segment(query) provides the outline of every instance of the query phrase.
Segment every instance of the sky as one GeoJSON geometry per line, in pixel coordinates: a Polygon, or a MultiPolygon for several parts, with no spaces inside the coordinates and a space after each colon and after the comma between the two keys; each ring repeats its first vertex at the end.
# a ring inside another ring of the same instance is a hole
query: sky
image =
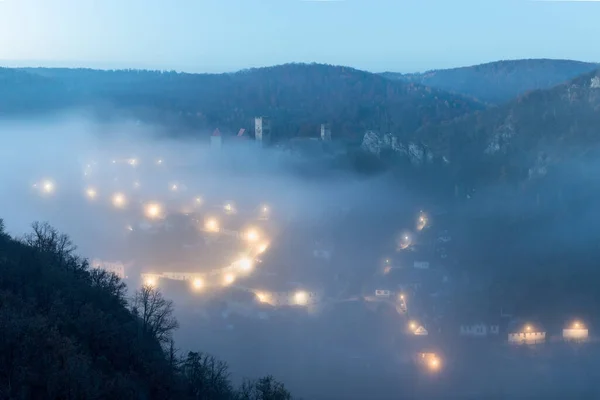
{"type": "Polygon", "coordinates": [[[190,72],[227,72],[245,68],[275,65],[290,62],[316,62],[350,66],[375,72],[389,71],[412,72],[477,64],[502,59],[537,58],[555,58],[600,61],[600,47],[592,44],[592,38],[600,38],[600,1],[565,2],[518,0],[344,0],[338,1],[262,0],[0,0],[0,66],[66,66],[71,67],[171,69],[190,72]]]}

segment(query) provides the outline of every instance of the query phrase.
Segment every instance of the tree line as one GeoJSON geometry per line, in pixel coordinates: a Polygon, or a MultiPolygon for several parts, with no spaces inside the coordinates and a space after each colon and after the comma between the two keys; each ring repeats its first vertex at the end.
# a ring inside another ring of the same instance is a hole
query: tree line
{"type": "Polygon", "coordinates": [[[186,399],[221,400],[287,400],[293,398],[285,386],[270,376],[244,382],[238,387],[234,386],[226,363],[209,354],[198,352],[182,353],[175,348],[173,333],[178,326],[172,301],[167,299],[156,289],[146,286],[138,290],[132,298],[128,298],[126,285],[117,275],[90,266],[87,260],[75,255],[76,247],[68,236],[59,232],[47,223],[33,223],[31,233],[15,239],[5,232],[4,221],[0,220],[0,399],[186,399]]]}

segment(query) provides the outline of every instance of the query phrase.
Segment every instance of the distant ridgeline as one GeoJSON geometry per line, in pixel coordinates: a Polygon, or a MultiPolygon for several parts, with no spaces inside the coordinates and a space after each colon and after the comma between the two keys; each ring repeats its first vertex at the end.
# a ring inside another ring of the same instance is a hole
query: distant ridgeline
{"type": "Polygon", "coordinates": [[[208,136],[217,128],[224,135],[236,135],[242,128],[249,132],[254,132],[254,116],[269,115],[273,124],[273,141],[280,141],[298,137],[318,137],[321,123],[329,122],[335,139],[359,144],[365,131],[371,129],[399,134],[411,132],[424,125],[451,119],[469,112],[484,109],[483,105],[473,100],[416,84],[390,80],[378,75],[350,68],[318,64],[288,64],[273,67],[253,69],[231,74],[191,74],[168,72],[125,70],[105,71],[86,69],[0,69],[0,111],[4,114],[27,114],[33,112],[51,112],[68,107],[90,108],[103,118],[122,117],[137,119],[147,123],[164,125],[172,129],[208,136]]]}
{"type": "Polygon", "coordinates": [[[522,60],[500,62],[454,70],[435,71],[410,78],[394,79],[346,67],[317,64],[289,64],[266,68],[251,69],[230,74],[193,74],[137,70],[103,71],[87,69],[0,69],[0,117],[49,113],[76,107],[89,111],[100,119],[125,118],[166,127],[169,133],[201,137],[208,142],[214,132],[220,133],[212,139],[213,144],[226,145],[229,137],[255,139],[256,117],[267,115],[269,119],[268,143],[282,145],[309,155],[329,151],[333,167],[351,168],[370,173],[392,170],[405,180],[425,181],[431,178],[436,185],[472,187],[500,183],[520,184],[540,181],[545,176],[565,173],[563,164],[581,168],[582,161],[596,157],[597,129],[600,124],[600,74],[592,70],[595,64],[555,60],[522,60]],[[490,108],[471,98],[478,93],[454,89],[468,86],[480,81],[481,91],[505,98],[510,94],[501,90],[509,81],[512,93],[525,94],[501,105],[490,108]],[[322,123],[327,125],[327,142],[342,144],[344,149],[301,140],[321,137],[322,123]],[[442,76],[448,79],[446,88],[463,94],[454,94],[422,85],[442,76]],[[586,72],[563,85],[559,82],[577,75],[586,72]]]}

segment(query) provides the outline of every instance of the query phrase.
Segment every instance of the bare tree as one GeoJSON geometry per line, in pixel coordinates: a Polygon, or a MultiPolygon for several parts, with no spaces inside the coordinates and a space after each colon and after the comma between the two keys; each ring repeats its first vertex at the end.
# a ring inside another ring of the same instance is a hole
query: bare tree
{"type": "Polygon", "coordinates": [[[22,240],[26,244],[44,253],[51,255],[60,266],[74,270],[86,270],[88,267],[88,263],[79,259],[74,253],[77,248],[67,234],[62,234],[56,229],[46,222],[42,223],[35,221],[32,225],[33,232],[25,235],[22,240]]]}
{"type": "Polygon", "coordinates": [[[291,400],[292,396],[282,383],[277,381],[271,376],[267,376],[257,380],[249,381],[245,381],[241,386],[238,392],[237,399],[240,400],[291,400]]]}
{"type": "Polygon", "coordinates": [[[173,339],[171,338],[168,343],[168,347],[166,351],[167,358],[170,366],[173,371],[178,371],[181,365],[181,360],[178,355],[179,350],[175,347],[175,343],[173,339]]]}
{"type": "Polygon", "coordinates": [[[127,288],[125,283],[121,280],[119,276],[114,273],[98,268],[92,268],[89,272],[91,285],[102,289],[117,298],[122,305],[126,305],[126,292],[127,288]]]}
{"type": "Polygon", "coordinates": [[[154,336],[161,344],[165,344],[169,342],[172,337],[172,332],[180,326],[175,318],[173,302],[164,298],[161,292],[148,285],[144,285],[141,289],[137,291],[134,297],[132,305],[132,312],[140,318],[144,332],[154,336]]]}
{"type": "Polygon", "coordinates": [[[25,235],[24,238],[24,242],[29,245],[42,251],[60,254],[65,257],[71,256],[76,249],[76,247],[67,235],[59,233],[56,229],[47,223],[34,222],[32,225],[33,232],[25,235]]]}
{"type": "Polygon", "coordinates": [[[193,398],[198,399],[227,400],[231,399],[233,392],[229,378],[230,376],[227,364],[215,358],[214,356],[197,352],[189,352],[182,364],[182,372],[187,384],[187,393],[193,398]]]}

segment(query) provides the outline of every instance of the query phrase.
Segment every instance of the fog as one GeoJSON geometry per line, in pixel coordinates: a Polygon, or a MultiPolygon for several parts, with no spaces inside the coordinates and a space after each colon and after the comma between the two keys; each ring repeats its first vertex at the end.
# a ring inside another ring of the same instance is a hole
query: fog
{"type": "Polygon", "coordinates": [[[33,221],[46,221],[71,237],[83,257],[124,262],[130,292],[141,286],[141,273],[181,272],[206,274],[207,286],[198,294],[183,281],[161,279],[158,288],[175,301],[180,328],[174,336],[181,351],[198,350],[211,353],[229,363],[234,381],[269,374],[285,382],[294,394],[309,399],[360,399],[439,398],[450,392],[468,398],[498,398],[563,393],[594,394],[596,343],[588,343],[586,355],[568,346],[547,347],[541,361],[534,350],[509,348],[504,330],[497,338],[470,342],[459,339],[459,324],[501,320],[501,310],[510,310],[513,319],[543,319],[548,326],[548,336],[560,335],[562,323],[572,317],[584,318],[592,331],[600,293],[582,282],[598,276],[584,273],[586,262],[578,254],[597,254],[598,214],[590,199],[598,196],[594,188],[582,194],[573,192],[557,194],[557,187],[577,187],[577,171],[565,171],[549,185],[526,191],[508,186],[491,186],[472,193],[469,200],[453,198],[428,199],[417,190],[394,184],[392,176],[361,177],[316,160],[281,150],[263,150],[253,142],[224,137],[220,149],[201,139],[170,139],[163,129],[130,121],[102,124],[74,113],[47,120],[3,122],[0,126],[4,143],[0,149],[1,215],[11,235],[24,235],[33,221]],[[256,290],[300,290],[318,293],[319,302],[305,307],[267,307],[255,299],[256,290]],[[255,254],[256,266],[250,274],[239,274],[231,286],[220,284],[221,275],[240,254],[255,254]],[[414,356],[429,349],[443,355],[443,371],[433,373],[414,366],[414,356]],[[242,239],[245,228],[258,226],[267,250],[258,254],[242,239]],[[231,232],[232,239],[221,239],[204,231],[207,218],[218,218],[220,233],[231,232]],[[417,337],[406,330],[412,319],[430,330],[427,337],[417,337]],[[562,262],[581,275],[567,287],[562,282],[570,275],[558,266],[562,262]],[[160,217],[144,216],[147,205],[160,205],[160,217]],[[392,299],[377,299],[375,289],[392,290],[392,299]],[[408,311],[399,311],[398,293],[406,294],[408,311]],[[428,273],[416,272],[415,262],[429,262],[428,273]],[[579,381],[562,375],[561,365],[566,364],[579,381]],[[423,229],[417,229],[419,214],[427,217],[423,229]],[[565,255],[556,265],[547,260],[557,254],[565,255]],[[268,207],[268,218],[257,219],[263,207],[268,207]],[[114,194],[123,194],[122,204],[114,205],[114,194]],[[558,276],[550,285],[548,271],[558,276]],[[251,295],[240,300],[234,291],[251,295]]]}

